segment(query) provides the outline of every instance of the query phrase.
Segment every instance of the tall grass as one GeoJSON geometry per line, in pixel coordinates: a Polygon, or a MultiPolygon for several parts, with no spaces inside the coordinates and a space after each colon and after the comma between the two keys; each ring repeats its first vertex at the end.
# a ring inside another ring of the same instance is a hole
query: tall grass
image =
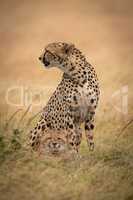
{"type": "Polygon", "coordinates": [[[106,124],[103,125],[103,119],[97,123],[95,137],[96,146],[94,152],[90,152],[88,148],[84,136],[80,151],[80,157],[76,158],[68,157],[46,157],[40,156],[25,145],[27,141],[29,129],[36,118],[38,114],[28,117],[27,115],[31,106],[29,106],[26,110],[22,112],[18,120],[18,114],[19,110],[12,114],[5,124],[4,120],[0,130],[0,200],[11,199],[15,200],[22,199],[35,199],[42,200],[46,199],[64,200],[68,199],[99,200],[119,200],[117,199],[126,200],[133,200],[133,141],[133,137],[132,133],[133,129],[133,124],[128,122],[126,126],[122,123],[118,125],[115,120],[106,120],[106,124]],[[21,127],[20,121],[23,122],[21,127]]]}

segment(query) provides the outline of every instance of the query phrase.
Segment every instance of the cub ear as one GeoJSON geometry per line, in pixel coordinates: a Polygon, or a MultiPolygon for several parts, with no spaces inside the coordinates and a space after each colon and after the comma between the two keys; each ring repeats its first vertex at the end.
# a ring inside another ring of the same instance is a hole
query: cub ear
{"type": "Polygon", "coordinates": [[[63,52],[68,55],[70,55],[74,48],[75,47],[74,44],[70,44],[72,43],[68,44],[65,44],[63,48],[63,52]]]}

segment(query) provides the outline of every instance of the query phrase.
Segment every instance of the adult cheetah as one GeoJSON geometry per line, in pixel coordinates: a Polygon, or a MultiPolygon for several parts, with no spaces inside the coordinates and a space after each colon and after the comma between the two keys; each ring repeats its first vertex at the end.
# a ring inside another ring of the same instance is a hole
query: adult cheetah
{"type": "MultiPolygon", "coordinates": [[[[51,131],[56,133],[57,131],[61,134],[68,133],[65,135],[68,146],[77,151],[78,151],[81,142],[82,134],[81,128],[81,124],[84,123],[85,131],[87,142],[91,150],[94,149],[93,135],[94,123],[94,117],[99,98],[99,86],[97,76],[93,67],[86,59],[82,53],[72,44],[58,42],[56,43],[51,43],[46,46],[43,53],[39,58],[46,68],[57,67],[63,71],[63,76],[61,81],[53,94],[44,108],[42,112],[41,117],[39,121],[35,127],[31,132],[30,141],[31,146],[36,150],[40,149],[42,142],[45,135],[51,131]]],[[[51,143],[53,140],[51,135],[51,137],[51,143]]],[[[57,141],[53,143],[58,143],[58,139],[57,141]]]]}

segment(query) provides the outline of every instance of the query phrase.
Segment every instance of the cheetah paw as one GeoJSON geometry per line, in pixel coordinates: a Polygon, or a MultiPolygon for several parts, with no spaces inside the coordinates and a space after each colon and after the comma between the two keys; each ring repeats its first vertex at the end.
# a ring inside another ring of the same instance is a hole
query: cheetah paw
{"type": "Polygon", "coordinates": [[[94,142],[90,142],[89,145],[89,149],[90,151],[94,151],[94,142]]]}

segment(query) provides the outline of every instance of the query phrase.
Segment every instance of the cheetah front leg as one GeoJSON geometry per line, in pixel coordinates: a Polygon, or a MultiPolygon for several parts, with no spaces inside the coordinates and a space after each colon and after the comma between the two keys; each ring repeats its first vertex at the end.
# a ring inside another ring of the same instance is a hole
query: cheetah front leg
{"type": "Polygon", "coordinates": [[[78,153],[81,142],[82,136],[82,132],[80,127],[75,125],[70,119],[68,124],[67,122],[68,125],[67,130],[67,141],[68,145],[70,148],[71,149],[78,153]]]}
{"type": "Polygon", "coordinates": [[[70,130],[72,129],[68,129],[68,138],[67,142],[68,142],[69,155],[73,157],[75,159],[80,159],[81,157],[79,153],[79,150],[81,142],[82,136],[82,132],[80,128],[76,127],[77,128],[70,130]]]}
{"type": "Polygon", "coordinates": [[[88,145],[90,150],[93,151],[94,149],[93,133],[94,125],[94,118],[95,112],[94,111],[92,112],[93,111],[89,112],[85,121],[85,133],[88,145]]]}

